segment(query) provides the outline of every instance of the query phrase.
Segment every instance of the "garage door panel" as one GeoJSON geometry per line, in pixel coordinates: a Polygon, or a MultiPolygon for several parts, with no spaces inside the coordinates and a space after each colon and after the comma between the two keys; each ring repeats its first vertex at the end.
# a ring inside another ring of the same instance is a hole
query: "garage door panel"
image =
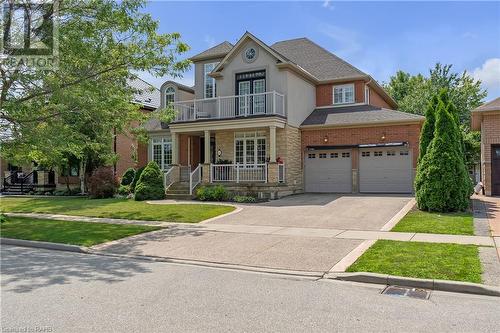
{"type": "Polygon", "coordinates": [[[360,192],[371,193],[412,193],[412,162],[410,152],[405,148],[376,148],[370,149],[360,150],[359,163],[359,176],[360,192]]]}
{"type": "Polygon", "coordinates": [[[352,167],[350,151],[317,151],[306,154],[305,163],[305,186],[306,192],[329,192],[348,193],[352,192],[352,167]],[[343,158],[341,153],[345,153],[343,158]]]}

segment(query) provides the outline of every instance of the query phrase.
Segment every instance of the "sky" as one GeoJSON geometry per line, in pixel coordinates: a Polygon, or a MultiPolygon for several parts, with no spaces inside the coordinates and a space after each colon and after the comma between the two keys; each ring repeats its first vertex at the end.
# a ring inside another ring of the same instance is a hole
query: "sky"
{"type": "MultiPolygon", "coordinates": [[[[149,2],[144,10],[152,15],[160,23],[159,32],[179,32],[191,49],[182,57],[190,57],[226,40],[234,44],[247,30],[269,45],[277,41],[301,37],[307,37],[381,82],[388,82],[398,69],[413,74],[422,73],[426,76],[435,63],[452,64],[454,72],[468,71],[474,78],[482,80],[482,87],[488,90],[487,101],[500,96],[500,2],[346,2],[324,0],[320,1],[296,2],[277,1],[273,2],[183,2],[155,1],[149,2]]],[[[194,84],[193,67],[181,77],[174,80],[190,86],[194,84]]],[[[170,77],[157,78],[143,72],[140,77],[158,87],[170,77]]]]}

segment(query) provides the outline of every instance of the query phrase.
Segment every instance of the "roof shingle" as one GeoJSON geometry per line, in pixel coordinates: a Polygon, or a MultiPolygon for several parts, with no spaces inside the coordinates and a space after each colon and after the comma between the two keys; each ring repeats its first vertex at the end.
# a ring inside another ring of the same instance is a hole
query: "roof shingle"
{"type": "Polygon", "coordinates": [[[473,112],[477,112],[494,111],[500,111],[500,97],[499,97],[495,99],[482,105],[479,107],[473,110],[473,112]]]}
{"type": "Polygon", "coordinates": [[[197,54],[189,59],[193,61],[199,60],[218,57],[218,56],[223,57],[233,48],[233,46],[230,42],[226,41],[223,42],[202,52],[197,54]]]}
{"type": "Polygon", "coordinates": [[[139,78],[134,78],[136,79],[128,80],[128,85],[136,91],[134,94],[132,102],[140,104],[144,106],[156,109],[160,106],[160,91],[155,87],[143,80],[139,78]]]}

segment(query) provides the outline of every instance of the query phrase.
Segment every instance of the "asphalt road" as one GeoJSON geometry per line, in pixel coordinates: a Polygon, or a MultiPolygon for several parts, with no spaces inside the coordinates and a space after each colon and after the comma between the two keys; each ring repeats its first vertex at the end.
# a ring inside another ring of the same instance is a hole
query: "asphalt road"
{"type": "Polygon", "coordinates": [[[380,286],[365,285],[323,280],[314,280],[174,264],[134,260],[7,246],[1,248],[1,326],[3,332],[181,332],[197,331],[201,332],[242,331],[252,332],[343,331],[371,331],[496,332],[500,331],[500,298],[439,292],[433,292],[429,300],[422,300],[382,295],[380,286]]]}

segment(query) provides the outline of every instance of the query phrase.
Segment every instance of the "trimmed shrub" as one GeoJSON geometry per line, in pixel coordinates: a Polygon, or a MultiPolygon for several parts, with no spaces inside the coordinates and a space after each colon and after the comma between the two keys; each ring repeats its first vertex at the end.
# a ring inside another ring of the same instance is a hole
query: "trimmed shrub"
{"type": "Polygon", "coordinates": [[[127,196],[130,192],[130,185],[120,185],[117,192],[120,196],[121,195],[127,196]]]}
{"type": "Polygon", "coordinates": [[[417,168],[417,173],[415,181],[416,192],[416,196],[418,207],[422,210],[444,212],[465,210],[469,207],[470,199],[473,189],[471,180],[468,175],[463,156],[460,138],[461,134],[453,115],[449,113],[449,107],[440,100],[437,110],[434,137],[431,142],[426,153],[423,157],[417,168]]]}
{"type": "Polygon", "coordinates": [[[128,168],[123,175],[121,179],[121,185],[129,185],[133,182],[135,175],[136,171],[132,168],[128,168]]]}
{"type": "Polygon", "coordinates": [[[135,188],[140,177],[145,168],[146,167],[140,167],[135,173],[132,183],[130,185],[131,191],[132,193],[135,192],[135,188]]]}
{"type": "Polygon", "coordinates": [[[242,196],[238,195],[233,197],[233,201],[239,203],[253,203],[257,202],[257,199],[255,197],[251,196],[242,196]]]}
{"type": "Polygon", "coordinates": [[[142,172],[138,181],[135,188],[135,194],[134,198],[136,201],[151,200],[159,200],[165,198],[165,189],[163,181],[163,174],[157,163],[151,160],[142,172]]]}
{"type": "Polygon", "coordinates": [[[437,95],[434,95],[426,110],[425,115],[425,121],[422,127],[420,136],[419,155],[419,161],[421,161],[423,157],[426,153],[429,146],[434,136],[435,124],[435,116],[437,105],[438,107],[439,100],[437,95]]]}
{"type": "Polygon", "coordinates": [[[227,201],[230,197],[229,193],[225,187],[221,185],[216,185],[218,186],[203,186],[197,189],[196,194],[197,198],[202,201],[227,201]]]}
{"type": "Polygon", "coordinates": [[[88,188],[89,194],[91,198],[109,198],[114,196],[116,190],[117,183],[113,173],[112,169],[108,167],[98,167],[92,174],[89,179],[88,184],[88,188]]]}

